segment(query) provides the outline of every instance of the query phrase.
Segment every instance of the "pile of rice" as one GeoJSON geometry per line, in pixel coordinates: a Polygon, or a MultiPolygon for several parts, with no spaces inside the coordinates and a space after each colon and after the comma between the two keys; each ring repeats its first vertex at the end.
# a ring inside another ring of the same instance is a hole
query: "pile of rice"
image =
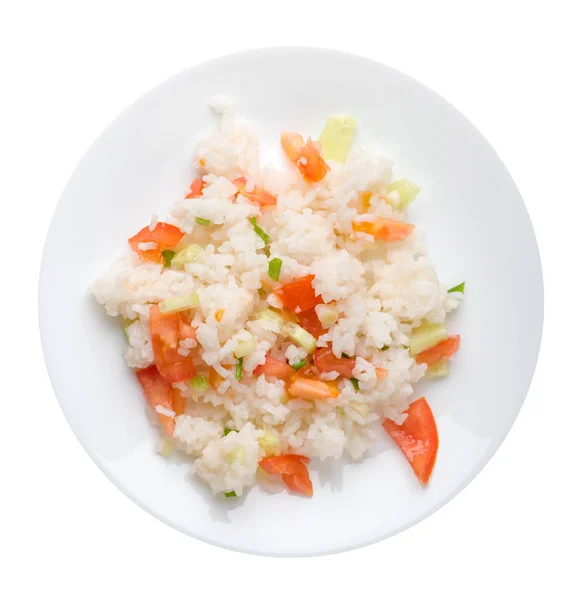
{"type": "Polygon", "coordinates": [[[407,350],[412,329],[424,320],[440,324],[457,305],[438,278],[418,227],[405,241],[389,243],[375,242],[369,234],[352,232],[351,221],[359,216],[359,194],[372,192],[370,213],[404,222],[397,193],[386,191],[393,178],[393,162],[362,149],[353,150],[344,165],[332,162],[324,180],[309,185],[291,164],[283,170],[260,166],[258,138],[246,123],[235,117],[232,103],[219,98],[213,105],[219,128],[198,143],[194,162],[205,183],[201,198],[176,201],[167,220],[185,232],[184,243],[196,243],[204,248],[198,259],[179,271],[141,260],[135,252],[127,251],[90,288],[109,315],[134,320],[127,329],[128,345],[124,357],[131,368],[142,368],[154,363],[149,324],[149,305],[177,296],[198,293],[200,305],[191,321],[197,332],[197,342],[180,343],[179,353],[198,352],[197,373],[206,375],[210,366],[224,379],[218,388],[198,393],[185,383],[175,384],[187,399],[186,413],[177,417],[173,441],[160,440],[160,449],[168,453],[169,442],[194,459],[193,471],[217,493],[234,491],[238,496],[256,482],[258,461],[265,455],[261,439],[279,439],[283,452],[292,452],[321,460],[345,456],[359,460],[382,433],[381,418],[390,418],[401,424],[413,395],[413,385],[425,374],[426,364],[417,364],[407,350]],[[318,341],[318,348],[331,343],[334,354],[357,357],[354,375],[361,389],[357,392],[349,379],[339,379],[340,396],[328,401],[286,400],[284,381],[251,376],[268,354],[296,365],[308,353],[283,335],[276,323],[255,317],[264,309],[279,306],[277,296],[260,297],[261,281],[268,281],[268,260],[277,257],[282,260],[279,285],[312,273],[316,293],[338,310],[339,318],[318,341]],[[247,191],[258,185],[277,196],[277,207],[263,210],[240,195],[231,181],[240,176],[247,178],[247,191]],[[254,337],[257,349],[243,359],[243,380],[236,380],[234,350],[248,332],[254,337]],[[270,237],[269,256],[249,220],[253,215],[270,237]],[[387,369],[387,378],[376,378],[375,367],[387,369]],[[213,227],[198,226],[196,217],[210,220],[213,227]],[[241,452],[241,461],[226,460],[233,453],[241,452]],[[213,314],[224,309],[220,323],[213,314]]]}

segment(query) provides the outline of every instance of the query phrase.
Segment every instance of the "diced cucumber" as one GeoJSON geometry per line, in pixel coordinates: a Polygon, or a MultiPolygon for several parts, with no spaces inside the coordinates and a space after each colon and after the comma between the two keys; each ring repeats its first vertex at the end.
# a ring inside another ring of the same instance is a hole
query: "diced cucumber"
{"type": "Polygon", "coordinates": [[[276,436],[269,433],[265,433],[263,437],[259,438],[259,444],[267,456],[279,455],[281,453],[282,447],[280,440],[276,436]]]}
{"type": "Polygon", "coordinates": [[[337,321],[339,316],[337,311],[327,305],[323,304],[319,304],[315,307],[315,311],[319,320],[324,328],[328,328],[332,326],[337,321]]]}
{"type": "Polygon", "coordinates": [[[332,160],[341,163],[345,163],[349,153],[357,128],[357,123],[355,118],[345,115],[332,115],[328,119],[324,128],[319,138],[321,145],[323,158],[327,160],[332,160]]]}
{"type": "Polygon", "coordinates": [[[128,340],[129,342],[129,334],[128,330],[131,324],[135,322],[138,319],[132,319],[122,318],[122,325],[125,336],[128,340]]]}
{"type": "Polygon", "coordinates": [[[171,260],[171,268],[184,268],[184,265],[195,261],[203,250],[201,246],[197,244],[189,244],[175,255],[171,260]]]}
{"type": "Polygon", "coordinates": [[[449,375],[449,365],[448,360],[445,358],[428,367],[425,373],[425,378],[433,379],[436,378],[441,378],[445,377],[449,375]]]}
{"type": "Polygon", "coordinates": [[[227,454],[225,458],[228,464],[239,463],[243,463],[245,456],[245,450],[243,447],[239,446],[227,454]]]}
{"type": "Polygon", "coordinates": [[[162,314],[169,314],[198,307],[199,305],[199,297],[195,292],[194,294],[174,297],[161,302],[157,305],[162,314]]]}
{"type": "Polygon", "coordinates": [[[364,419],[366,419],[369,413],[370,409],[368,404],[354,401],[350,401],[349,406],[354,410],[364,419]]]}
{"type": "Polygon", "coordinates": [[[256,315],[257,319],[267,320],[276,324],[280,327],[282,327],[284,323],[283,317],[276,312],[270,309],[264,309],[256,315]]]}
{"type": "Polygon", "coordinates": [[[307,331],[295,323],[288,322],[284,324],[283,331],[289,337],[310,353],[315,350],[317,340],[307,331]]]}
{"type": "Polygon", "coordinates": [[[433,324],[425,322],[420,327],[413,329],[410,341],[410,351],[411,355],[415,355],[436,345],[444,340],[448,337],[446,329],[444,324],[433,324]]]}
{"type": "Polygon", "coordinates": [[[388,187],[388,191],[396,190],[400,195],[401,201],[398,207],[403,212],[416,197],[420,191],[420,187],[413,182],[405,178],[400,178],[395,181],[388,187]]]}
{"type": "Polygon", "coordinates": [[[203,392],[209,389],[210,385],[207,377],[198,375],[194,377],[188,381],[188,385],[195,391],[199,392],[203,392]]]}
{"type": "Polygon", "coordinates": [[[161,438],[158,442],[157,451],[160,455],[166,458],[170,457],[174,453],[175,447],[173,441],[168,439],[161,438]]]}
{"type": "Polygon", "coordinates": [[[255,341],[251,333],[245,331],[245,339],[239,340],[236,348],[234,354],[236,358],[241,358],[249,354],[254,351],[256,346],[255,341]]]}

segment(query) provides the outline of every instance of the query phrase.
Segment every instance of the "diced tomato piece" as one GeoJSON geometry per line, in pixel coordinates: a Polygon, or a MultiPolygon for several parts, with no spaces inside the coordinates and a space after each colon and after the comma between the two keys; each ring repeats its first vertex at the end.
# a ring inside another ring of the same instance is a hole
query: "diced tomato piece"
{"type": "Polygon", "coordinates": [[[256,188],[251,192],[243,192],[242,194],[249,200],[263,207],[268,206],[275,206],[277,203],[277,197],[272,194],[261,188],[256,188]]]}
{"type": "Polygon", "coordinates": [[[299,133],[293,132],[282,132],[280,139],[282,148],[290,161],[295,164],[300,158],[302,149],[305,144],[303,137],[299,133]]]}
{"type": "Polygon", "coordinates": [[[330,169],[326,162],[321,155],[321,144],[308,138],[306,144],[300,134],[293,132],[283,132],[281,135],[281,145],[288,158],[298,169],[303,176],[310,182],[317,182],[324,178],[326,174],[330,169]]]}
{"type": "Polygon", "coordinates": [[[366,233],[372,235],[375,239],[387,242],[399,241],[405,239],[411,234],[415,227],[414,225],[399,221],[388,219],[381,217],[375,217],[372,221],[352,221],[352,227],[354,231],[366,233]]]}
{"type": "Polygon", "coordinates": [[[301,154],[299,159],[297,162],[297,166],[302,175],[309,181],[316,182],[322,180],[330,169],[328,165],[321,155],[321,145],[319,142],[308,139],[307,143],[301,150],[301,154]]]}
{"type": "Polygon", "coordinates": [[[301,327],[307,331],[317,339],[328,331],[324,328],[319,319],[314,308],[312,308],[298,314],[298,320],[301,327]]]}
{"type": "Polygon", "coordinates": [[[416,361],[418,364],[425,363],[430,366],[445,358],[448,358],[455,354],[458,350],[460,345],[460,335],[450,336],[445,340],[435,346],[420,353],[416,357],[416,361]]]}
{"type": "Polygon", "coordinates": [[[407,414],[407,418],[401,426],[389,419],[383,420],[383,426],[399,447],[411,465],[415,474],[421,483],[427,484],[434,468],[439,444],[436,423],[432,411],[425,398],[421,397],[410,405],[407,414]]]}
{"type": "Polygon", "coordinates": [[[249,200],[261,206],[273,206],[277,204],[277,197],[263,189],[256,187],[250,191],[245,190],[247,181],[245,177],[239,177],[231,182],[237,187],[240,194],[249,200]]]}
{"type": "Polygon", "coordinates": [[[184,413],[186,405],[186,399],[182,394],[179,389],[172,387],[171,390],[171,396],[173,409],[177,416],[178,416],[184,413]]]}
{"type": "Polygon", "coordinates": [[[308,470],[306,464],[310,463],[307,457],[295,454],[287,454],[285,455],[264,458],[259,461],[259,466],[265,471],[270,474],[280,474],[284,482],[290,490],[298,492],[311,497],[313,493],[313,486],[309,476],[308,470]]]}
{"type": "Polygon", "coordinates": [[[238,188],[238,193],[242,193],[242,188],[243,190],[247,183],[247,179],[245,177],[241,176],[231,181],[233,182],[230,182],[238,188]]]}
{"type": "Polygon", "coordinates": [[[314,363],[320,373],[321,372],[337,371],[342,376],[348,378],[352,378],[356,362],[354,358],[337,358],[332,351],[331,346],[320,348],[315,350],[313,355],[314,363]]]}
{"type": "Polygon", "coordinates": [[[175,246],[180,241],[184,234],[176,227],[167,223],[159,222],[151,232],[147,225],[134,236],[128,240],[131,248],[146,262],[163,262],[162,250],[175,246]],[[151,243],[157,244],[158,248],[150,250],[139,250],[139,243],[151,243]]]}
{"type": "MultiPolygon", "coordinates": [[[[313,379],[317,379],[318,372],[314,365],[310,364],[306,364],[306,365],[302,367],[296,371],[298,377],[308,377],[313,379]]],[[[335,386],[338,392],[338,387],[335,382],[325,382],[328,384],[335,383],[335,386]]]]}
{"type": "Polygon", "coordinates": [[[287,378],[294,374],[294,371],[290,365],[277,359],[267,356],[263,365],[258,365],[252,373],[256,376],[262,375],[275,377],[281,379],[287,378]]]}
{"type": "Polygon", "coordinates": [[[217,391],[217,389],[224,379],[213,367],[210,367],[208,379],[210,384],[213,389],[217,391]]]}
{"type": "Polygon", "coordinates": [[[165,248],[175,246],[180,241],[184,234],[175,226],[167,223],[159,222],[154,229],[150,231],[149,226],[144,227],[140,232],[128,240],[132,248],[141,242],[155,242],[160,246],[165,248]]]}
{"type": "Polygon", "coordinates": [[[196,198],[202,196],[203,188],[205,187],[205,183],[202,178],[195,178],[190,186],[190,192],[184,197],[187,199],[196,198]]]}
{"type": "Polygon", "coordinates": [[[283,303],[289,310],[297,315],[312,308],[323,301],[320,295],[316,295],[315,291],[312,285],[315,276],[311,274],[296,280],[295,280],[276,289],[274,293],[280,298],[283,303]]]}
{"type": "Polygon", "coordinates": [[[178,346],[180,338],[180,328],[187,329],[186,325],[182,323],[182,316],[178,313],[163,316],[156,304],[150,308],[150,327],[155,363],[159,372],[165,380],[171,383],[185,381],[196,375],[195,364],[190,356],[184,357],[178,353],[178,346]]]}
{"type": "MultiPolygon", "coordinates": [[[[161,406],[166,409],[173,410],[172,396],[171,393],[172,388],[167,381],[163,379],[155,365],[152,365],[144,369],[137,370],[135,373],[142,388],[145,396],[150,405],[155,409],[156,406],[161,406]]],[[[173,418],[158,413],[158,417],[161,423],[168,435],[172,436],[175,428],[175,422],[173,418]]]]}
{"type": "Polygon", "coordinates": [[[172,363],[166,364],[162,364],[160,372],[165,379],[171,383],[182,382],[195,377],[197,372],[191,356],[185,357],[181,356],[182,360],[172,363]]]}
{"type": "Polygon", "coordinates": [[[318,400],[335,398],[339,396],[339,391],[335,385],[329,385],[330,382],[325,382],[309,377],[295,376],[286,386],[287,393],[293,398],[297,397],[309,400],[318,400]]]}
{"type": "Polygon", "coordinates": [[[187,339],[191,339],[196,340],[196,331],[194,327],[187,321],[181,316],[179,317],[178,332],[178,337],[180,340],[187,339]]]}
{"type": "Polygon", "coordinates": [[[375,368],[376,375],[377,379],[382,379],[387,377],[388,375],[388,373],[386,369],[382,368],[375,368]]]}

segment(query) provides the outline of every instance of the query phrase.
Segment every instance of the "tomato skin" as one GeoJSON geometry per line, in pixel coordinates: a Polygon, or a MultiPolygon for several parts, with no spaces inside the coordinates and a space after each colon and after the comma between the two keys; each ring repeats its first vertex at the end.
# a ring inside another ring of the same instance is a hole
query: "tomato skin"
{"type": "MultiPolygon", "coordinates": [[[[145,396],[149,404],[155,409],[156,406],[161,406],[169,410],[173,410],[172,393],[172,388],[167,381],[162,378],[156,366],[152,365],[144,369],[136,370],[135,374],[143,390],[145,396]]],[[[172,436],[175,428],[175,422],[173,418],[157,413],[160,422],[169,436],[172,436]]]]}
{"type": "Polygon", "coordinates": [[[177,416],[178,416],[184,413],[186,405],[186,400],[182,393],[177,388],[171,387],[171,395],[172,405],[173,409],[177,416]]]}
{"type": "Polygon", "coordinates": [[[314,308],[312,308],[302,312],[297,315],[299,324],[301,327],[307,331],[317,339],[328,331],[324,328],[319,319],[314,308]]]}
{"type": "Polygon", "coordinates": [[[308,182],[317,182],[324,178],[326,174],[330,169],[326,162],[321,155],[321,146],[319,142],[313,141],[309,138],[305,144],[302,136],[295,132],[283,132],[281,135],[281,144],[284,151],[288,158],[298,169],[308,182]]]}
{"type": "Polygon", "coordinates": [[[159,222],[151,232],[148,226],[144,227],[134,236],[128,240],[130,247],[146,262],[154,262],[159,263],[163,262],[162,250],[175,246],[179,243],[184,234],[176,227],[167,223],[159,222]],[[141,243],[146,243],[151,242],[158,244],[158,248],[150,250],[140,250],[138,246],[141,243]]]}
{"type": "Polygon", "coordinates": [[[407,418],[401,426],[389,419],[383,420],[383,426],[399,447],[411,465],[415,474],[421,483],[426,485],[430,479],[435,463],[439,444],[438,433],[433,413],[425,398],[421,397],[410,405],[407,414],[407,418]]]}
{"type": "Polygon", "coordinates": [[[455,354],[458,350],[460,345],[460,335],[450,336],[447,339],[433,347],[426,350],[420,353],[416,356],[416,361],[418,364],[425,363],[430,366],[436,363],[444,358],[448,358],[455,354]]]}
{"type": "MultiPolygon", "coordinates": [[[[150,308],[150,327],[155,364],[162,377],[167,381],[171,383],[186,381],[196,375],[196,370],[191,356],[184,357],[178,353],[178,346],[180,338],[180,329],[182,318],[180,313],[163,315],[156,304],[150,308]]],[[[187,329],[184,324],[184,330],[187,329]]]]}
{"type": "Polygon", "coordinates": [[[313,486],[311,482],[306,464],[309,464],[309,459],[305,456],[294,454],[287,454],[279,456],[265,458],[259,461],[259,466],[265,471],[270,474],[280,474],[284,482],[290,490],[298,492],[308,496],[313,496],[313,486]]]}
{"type": "Polygon", "coordinates": [[[297,315],[310,309],[323,302],[321,296],[316,294],[312,284],[315,276],[311,274],[295,280],[276,289],[274,293],[280,298],[286,308],[297,315]]]}
{"type": "Polygon", "coordinates": [[[256,367],[253,372],[254,377],[262,375],[275,377],[279,379],[285,379],[294,374],[294,371],[290,365],[277,359],[267,356],[264,364],[256,367]]]}
{"type": "Polygon", "coordinates": [[[411,234],[415,227],[414,225],[399,221],[388,219],[381,217],[376,217],[371,221],[352,221],[352,227],[353,231],[366,233],[372,235],[375,239],[387,242],[400,241],[406,238],[411,234]]]}
{"type": "Polygon", "coordinates": [[[203,188],[205,187],[205,183],[202,178],[195,178],[190,186],[190,192],[184,197],[187,199],[196,198],[202,196],[203,188]]]}
{"type": "Polygon", "coordinates": [[[346,378],[352,378],[356,362],[355,359],[349,358],[337,358],[332,351],[331,346],[327,347],[316,349],[313,355],[314,363],[320,373],[321,372],[337,371],[342,376],[346,378]]]}
{"type": "Polygon", "coordinates": [[[277,197],[271,194],[264,189],[255,187],[252,191],[246,191],[246,185],[247,181],[245,177],[240,177],[233,180],[232,182],[237,188],[240,194],[249,200],[263,207],[268,206],[273,206],[277,204],[277,197]]]}
{"type": "Polygon", "coordinates": [[[305,144],[303,137],[299,133],[293,132],[282,132],[280,140],[281,141],[281,145],[287,157],[292,163],[296,164],[300,157],[301,150],[305,144]]]}

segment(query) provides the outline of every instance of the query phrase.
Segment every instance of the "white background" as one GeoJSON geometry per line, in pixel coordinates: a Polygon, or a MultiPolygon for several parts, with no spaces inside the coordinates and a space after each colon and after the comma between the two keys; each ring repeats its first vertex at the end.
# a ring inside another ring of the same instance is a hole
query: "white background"
{"type": "Polygon", "coordinates": [[[441,598],[574,597],[571,573],[573,527],[572,460],[572,305],[573,135],[573,42],[567,2],[406,0],[385,1],[355,0],[344,7],[317,0],[216,2],[76,1],[15,1],[0,7],[0,59],[3,89],[0,95],[1,248],[3,261],[1,350],[3,427],[0,436],[0,598],[170,598],[357,598],[368,595],[405,598],[441,598]],[[379,60],[422,81],[454,104],[481,130],[505,162],[523,195],[537,233],[545,277],[545,328],[538,368],[522,412],[500,450],[473,483],[442,510],[410,530],[384,542],[345,554],[307,559],[275,559],[238,554],[203,544],[171,529],[139,509],[107,480],[80,447],[58,407],[42,359],[37,322],[37,283],[42,246],[52,212],[70,174],[88,146],[120,111],[155,84],[193,64],[237,50],[274,45],[314,45],[349,51],[379,60]]]}

